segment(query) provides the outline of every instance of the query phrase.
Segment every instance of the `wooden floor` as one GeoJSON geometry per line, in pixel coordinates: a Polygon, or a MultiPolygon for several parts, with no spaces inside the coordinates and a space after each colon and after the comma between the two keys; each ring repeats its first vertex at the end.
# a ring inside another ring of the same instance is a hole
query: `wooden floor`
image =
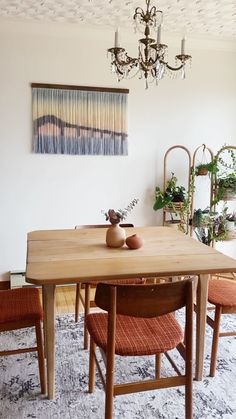
{"type": "Polygon", "coordinates": [[[74,313],[75,311],[75,304],[76,286],[72,285],[70,286],[66,286],[56,287],[56,312],[59,313],[74,313]]]}
{"type": "MultiPolygon", "coordinates": [[[[56,297],[55,301],[56,305],[56,313],[70,313],[70,314],[75,312],[75,304],[76,286],[72,285],[68,286],[66,286],[56,287],[56,297]]],[[[81,306],[81,310],[82,312],[82,308],[81,306]]]]}
{"type": "MultiPolygon", "coordinates": [[[[56,287],[56,313],[61,313],[61,314],[65,313],[72,314],[70,313],[75,313],[75,305],[76,287],[75,285],[71,285],[69,286],[61,286],[56,287]]],[[[83,307],[81,303],[80,306],[80,311],[83,312],[83,307]]],[[[83,289],[82,292],[83,294],[83,289]]]]}

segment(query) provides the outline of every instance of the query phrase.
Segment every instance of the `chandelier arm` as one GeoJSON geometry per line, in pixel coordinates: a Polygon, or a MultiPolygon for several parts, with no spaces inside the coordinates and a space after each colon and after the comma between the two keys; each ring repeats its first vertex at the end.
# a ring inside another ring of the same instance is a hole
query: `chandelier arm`
{"type": "Polygon", "coordinates": [[[159,14],[163,15],[163,12],[162,11],[157,9],[156,6],[152,6],[152,8],[150,10],[150,15],[155,14],[155,15],[159,14]]]}
{"type": "Polygon", "coordinates": [[[124,66],[128,65],[127,66],[131,64],[133,65],[137,65],[138,64],[138,60],[137,58],[133,58],[128,56],[126,52],[125,55],[126,60],[123,60],[119,58],[119,54],[115,54],[115,63],[116,63],[120,66],[124,66]]]}
{"type": "Polygon", "coordinates": [[[178,71],[184,67],[185,65],[185,63],[182,63],[177,67],[170,66],[168,63],[161,60],[159,61],[163,64],[169,69],[173,71],[178,71]]]}
{"type": "Polygon", "coordinates": [[[133,17],[135,20],[136,16],[141,16],[141,18],[144,14],[144,12],[142,8],[141,7],[137,7],[135,10],[135,12],[133,17]]]}

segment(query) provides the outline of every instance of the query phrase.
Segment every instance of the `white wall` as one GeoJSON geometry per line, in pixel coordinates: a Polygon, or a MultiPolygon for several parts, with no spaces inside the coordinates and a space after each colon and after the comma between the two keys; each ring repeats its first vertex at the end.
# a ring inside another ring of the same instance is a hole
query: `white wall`
{"type": "MultiPolygon", "coordinates": [[[[31,82],[37,82],[117,87],[117,82],[110,73],[109,62],[106,57],[106,50],[113,42],[113,34],[109,31],[79,28],[75,26],[5,22],[1,22],[0,29],[0,119],[0,186],[1,194],[0,217],[0,271],[25,268],[26,234],[30,230],[53,228],[71,228],[76,224],[105,222],[101,214],[102,209],[125,207],[134,197],[140,198],[140,202],[128,219],[138,225],[158,224],[161,216],[152,210],[154,187],[162,182],[163,170],[163,155],[169,146],[179,143],[185,145],[193,152],[196,147],[204,142],[216,152],[224,142],[236,144],[236,52],[228,42],[207,42],[190,40],[188,45],[193,57],[192,69],[188,73],[185,81],[164,79],[158,87],[152,86],[145,91],[144,83],[136,78],[119,85],[130,89],[128,109],[129,137],[129,157],[93,156],[36,155],[31,153],[31,82]]],[[[134,37],[127,32],[123,37],[124,43],[135,53],[134,37]]],[[[223,252],[236,256],[235,242],[229,242],[222,247],[223,252]]],[[[170,58],[177,52],[179,40],[166,38],[172,47],[169,53],[170,58]]],[[[179,177],[183,176],[182,158],[178,156],[179,177]]]]}

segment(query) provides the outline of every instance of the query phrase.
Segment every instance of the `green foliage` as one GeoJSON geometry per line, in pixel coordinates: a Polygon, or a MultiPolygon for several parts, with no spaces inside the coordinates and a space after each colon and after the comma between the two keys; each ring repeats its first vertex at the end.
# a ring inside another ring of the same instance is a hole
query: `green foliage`
{"type": "Polygon", "coordinates": [[[226,220],[232,222],[236,222],[236,213],[235,211],[232,213],[227,213],[226,216],[226,220]]]}
{"type": "Polygon", "coordinates": [[[198,240],[207,245],[211,244],[213,240],[216,241],[222,241],[226,239],[228,233],[226,225],[227,215],[227,208],[224,208],[221,214],[211,211],[208,208],[204,210],[199,209],[194,211],[192,222],[193,227],[198,240]]]}
{"type": "Polygon", "coordinates": [[[196,165],[196,170],[195,174],[198,175],[198,170],[201,169],[207,169],[208,172],[214,174],[218,172],[217,162],[215,158],[211,161],[212,162],[201,164],[200,163],[197,167],[196,165]]]}
{"type": "Polygon", "coordinates": [[[172,195],[171,195],[166,192],[162,192],[160,188],[158,187],[156,187],[155,192],[155,200],[156,198],[154,205],[153,204],[153,209],[156,211],[163,208],[167,205],[172,201],[172,195]]]}
{"type": "Polygon", "coordinates": [[[223,177],[219,177],[216,181],[216,192],[215,197],[213,201],[213,205],[217,204],[223,198],[224,194],[228,191],[233,194],[236,194],[236,172],[225,175],[223,177]]]}
{"type": "Polygon", "coordinates": [[[186,198],[186,189],[182,186],[177,186],[177,179],[174,175],[172,172],[170,180],[169,179],[167,183],[166,190],[162,191],[159,186],[155,188],[155,202],[152,208],[156,211],[163,208],[168,205],[172,202],[184,202],[186,198]]]}
{"type": "Polygon", "coordinates": [[[118,209],[116,212],[114,209],[110,209],[106,212],[102,211],[103,215],[104,214],[106,221],[110,221],[112,225],[113,224],[117,224],[121,221],[125,220],[129,212],[133,211],[132,210],[138,202],[139,200],[135,198],[131,202],[125,209],[118,209]]]}
{"type": "MultiPolygon", "coordinates": [[[[228,163],[224,161],[223,157],[219,156],[218,158],[218,162],[224,167],[227,169],[233,170],[235,174],[236,170],[236,154],[234,150],[229,148],[230,149],[225,149],[229,155],[231,160],[231,163],[228,163]]],[[[219,150],[218,154],[222,152],[220,151],[223,151],[225,146],[224,146],[219,150]]]]}

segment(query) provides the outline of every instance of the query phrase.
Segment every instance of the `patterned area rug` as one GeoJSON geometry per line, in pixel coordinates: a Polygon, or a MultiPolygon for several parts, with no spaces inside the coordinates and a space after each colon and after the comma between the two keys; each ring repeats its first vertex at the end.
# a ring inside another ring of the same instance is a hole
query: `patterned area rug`
{"type": "MultiPolygon", "coordinates": [[[[23,354],[0,358],[0,418],[7,419],[23,419],[27,418],[48,419],[60,418],[67,419],[104,419],[104,393],[99,379],[97,379],[95,393],[87,394],[88,374],[88,351],[82,350],[82,320],[76,325],[72,315],[57,317],[57,339],[56,356],[57,360],[56,383],[56,397],[54,401],[50,401],[40,395],[37,361],[35,354],[23,354]]],[[[202,382],[194,382],[194,419],[236,418],[236,338],[221,338],[220,343],[217,372],[215,379],[208,377],[209,367],[209,358],[211,339],[211,330],[207,328],[206,344],[205,377],[202,382]]],[[[184,419],[184,390],[182,386],[178,388],[153,391],[121,396],[117,396],[114,403],[114,419],[184,419]]],[[[133,380],[151,378],[154,373],[154,359],[150,357],[141,357],[143,358],[117,359],[117,381],[121,382],[126,377],[133,380]]],[[[2,333],[0,339],[0,348],[12,346],[16,343],[23,346],[22,342],[34,343],[34,331],[23,330],[15,332],[2,333]]],[[[236,328],[236,317],[232,316],[224,316],[226,328],[236,328]]],[[[167,361],[163,359],[162,374],[167,375],[172,372],[167,361]]],[[[174,356],[181,367],[182,360],[178,355],[174,356]]]]}

